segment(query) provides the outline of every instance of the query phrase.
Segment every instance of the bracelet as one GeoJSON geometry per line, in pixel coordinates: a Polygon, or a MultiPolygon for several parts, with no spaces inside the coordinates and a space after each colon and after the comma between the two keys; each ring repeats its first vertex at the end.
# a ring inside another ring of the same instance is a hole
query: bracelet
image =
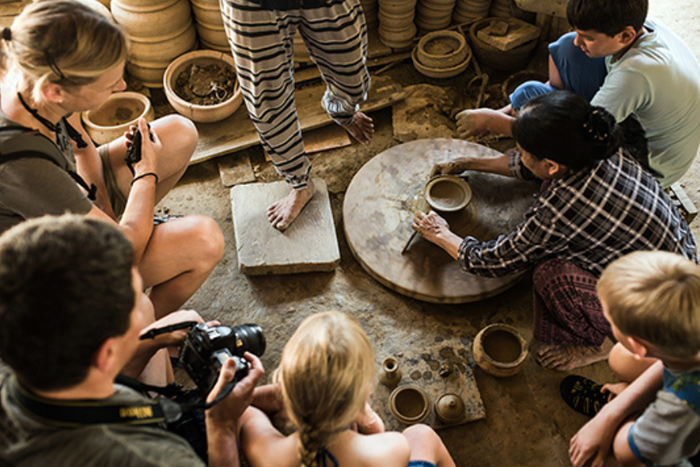
{"type": "Polygon", "coordinates": [[[147,172],[134,177],[131,182],[131,186],[138,180],[144,178],[148,176],[153,176],[155,179],[155,183],[157,184],[159,180],[159,178],[157,174],[153,172],[147,172]]]}

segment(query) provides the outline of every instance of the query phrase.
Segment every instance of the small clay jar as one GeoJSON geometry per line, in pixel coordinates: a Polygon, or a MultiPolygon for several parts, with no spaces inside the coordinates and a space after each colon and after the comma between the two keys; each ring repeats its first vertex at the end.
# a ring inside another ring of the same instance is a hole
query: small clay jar
{"type": "Polygon", "coordinates": [[[460,421],[465,418],[465,405],[463,400],[459,395],[452,393],[445,393],[439,397],[435,404],[435,411],[438,419],[445,423],[455,423],[460,421]]]}
{"type": "Polygon", "coordinates": [[[481,369],[494,376],[505,377],[517,374],[522,368],[528,355],[528,348],[525,340],[514,327],[500,323],[487,326],[478,333],[473,342],[473,352],[476,362],[481,369]]]}
{"type": "Polygon", "coordinates": [[[442,175],[433,178],[425,185],[425,196],[428,203],[433,209],[439,212],[455,212],[464,209],[470,202],[472,198],[472,194],[471,189],[467,182],[461,178],[453,175],[442,175]]]}
{"type": "Polygon", "coordinates": [[[389,404],[390,410],[395,419],[404,424],[409,425],[419,423],[425,420],[429,414],[431,409],[431,402],[426,392],[422,389],[413,385],[405,385],[396,388],[389,396],[389,404]]]}
{"type": "Polygon", "coordinates": [[[396,387],[400,381],[402,376],[397,360],[393,357],[388,357],[384,359],[381,367],[379,375],[379,379],[381,383],[390,388],[396,387]]]}

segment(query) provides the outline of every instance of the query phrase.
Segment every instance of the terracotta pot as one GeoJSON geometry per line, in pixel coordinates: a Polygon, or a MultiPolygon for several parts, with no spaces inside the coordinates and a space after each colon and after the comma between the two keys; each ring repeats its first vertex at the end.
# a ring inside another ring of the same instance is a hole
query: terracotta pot
{"type": "Polygon", "coordinates": [[[429,414],[431,409],[431,402],[426,392],[422,389],[413,385],[405,385],[396,388],[390,395],[389,400],[389,405],[392,415],[400,422],[407,425],[419,423],[425,420],[429,414]]]}
{"type": "Polygon", "coordinates": [[[218,2],[208,2],[200,0],[198,1],[192,0],[191,3],[193,15],[196,21],[201,24],[206,24],[210,26],[219,26],[223,27],[223,20],[218,2]]]}
{"type": "Polygon", "coordinates": [[[546,73],[530,70],[522,70],[511,75],[503,82],[501,88],[503,97],[507,102],[510,98],[510,94],[512,94],[518,86],[528,81],[538,81],[544,83],[548,81],[550,76],[546,73]]]}
{"type": "Polygon", "coordinates": [[[417,58],[422,65],[433,68],[443,68],[455,66],[463,62],[466,58],[470,50],[463,35],[455,31],[436,31],[425,35],[420,40],[417,46],[417,58]]]}
{"type": "Polygon", "coordinates": [[[196,27],[198,35],[201,41],[218,46],[218,47],[228,49],[229,45],[225,30],[223,26],[219,27],[214,26],[214,27],[197,22],[196,27]]]}
{"type": "Polygon", "coordinates": [[[380,25],[378,29],[381,42],[389,47],[396,48],[409,48],[413,43],[413,39],[417,31],[416,25],[412,23],[405,28],[404,30],[398,31],[387,29],[380,25]]]}
{"type": "Polygon", "coordinates": [[[415,10],[417,0],[380,0],[378,1],[380,11],[383,11],[387,14],[396,14],[401,15],[415,10]]]}
{"type": "Polygon", "coordinates": [[[391,14],[386,14],[380,9],[378,16],[380,26],[386,29],[397,30],[401,30],[407,26],[407,25],[412,24],[415,16],[415,13],[412,11],[406,14],[397,15],[391,14]]]}
{"type": "Polygon", "coordinates": [[[402,377],[401,371],[399,367],[398,361],[393,357],[388,357],[384,359],[381,367],[379,375],[379,381],[386,386],[390,388],[396,387],[400,381],[402,377]]]}
{"type": "Polygon", "coordinates": [[[209,43],[202,39],[200,39],[200,42],[203,49],[209,49],[214,50],[225,53],[229,55],[231,55],[231,50],[229,46],[230,45],[220,45],[209,43]]]}
{"type": "Polygon", "coordinates": [[[192,22],[192,18],[189,0],[113,0],[111,5],[112,13],[116,22],[123,26],[130,37],[156,37],[170,34],[174,31],[180,31],[192,22]]]}
{"type": "Polygon", "coordinates": [[[148,37],[132,37],[131,39],[129,60],[141,63],[153,63],[157,62],[163,65],[163,69],[175,58],[195,47],[197,37],[194,25],[190,23],[180,30],[169,33],[162,36],[148,37]]]}
{"type": "Polygon", "coordinates": [[[514,327],[500,323],[487,326],[478,333],[473,342],[473,352],[477,365],[486,372],[494,376],[501,377],[511,376],[520,372],[528,356],[528,347],[526,342],[514,327]]]}
{"type": "Polygon", "coordinates": [[[425,185],[425,198],[429,205],[436,211],[449,212],[455,212],[463,209],[472,201],[472,192],[470,187],[464,179],[453,175],[442,175],[433,178],[425,185]]]}
{"type": "Polygon", "coordinates": [[[100,145],[108,143],[122,136],[132,125],[136,125],[139,118],[144,118],[149,122],[154,120],[154,112],[150,101],[145,95],[134,92],[121,92],[113,94],[98,108],[85,112],[81,115],[84,126],[90,137],[96,144],[100,145]]]}
{"type": "Polygon", "coordinates": [[[215,105],[199,105],[193,104],[179,97],[174,91],[175,80],[190,64],[208,65],[213,63],[228,66],[235,72],[235,63],[232,57],[226,53],[209,50],[197,50],[179,57],[168,66],[163,78],[163,85],[167,99],[176,111],[196,122],[214,122],[222,120],[228,117],[239,108],[242,102],[242,92],[238,84],[232,97],[225,101],[215,105]]]}
{"type": "Polygon", "coordinates": [[[417,57],[417,50],[415,47],[412,53],[412,58],[414,66],[421,74],[433,78],[448,78],[453,77],[465,71],[468,66],[472,56],[470,49],[467,56],[461,64],[446,68],[434,68],[425,66],[421,64],[417,57]]]}
{"type": "Polygon", "coordinates": [[[435,411],[438,419],[445,423],[456,423],[464,419],[466,414],[464,401],[459,395],[452,393],[445,393],[439,397],[435,404],[435,411]]]}
{"type": "Polygon", "coordinates": [[[538,42],[537,38],[512,49],[504,52],[486,43],[477,37],[477,32],[482,29],[490,25],[491,21],[495,20],[508,22],[510,24],[517,24],[519,20],[512,18],[494,18],[490,17],[479,20],[470,26],[469,35],[470,41],[474,52],[480,64],[489,66],[497,70],[507,71],[524,68],[529,60],[534,49],[538,42]]]}

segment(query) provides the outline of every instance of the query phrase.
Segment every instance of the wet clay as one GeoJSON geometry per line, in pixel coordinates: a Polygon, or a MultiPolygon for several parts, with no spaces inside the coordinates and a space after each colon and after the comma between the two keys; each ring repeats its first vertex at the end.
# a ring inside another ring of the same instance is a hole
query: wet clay
{"type": "Polygon", "coordinates": [[[454,209],[464,202],[466,198],[466,194],[462,188],[454,183],[446,181],[439,181],[431,186],[429,195],[433,202],[434,207],[446,209],[454,209]]]}
{"type": "Polygon", "coordinates": [[[236,84],[236,79],[235,72],[229,67],[216,64],[202,66],[193,64],[185,68],[176,79],[173,89],[176,94],[181,98],[195,105],[215,105],[223,102],[231,98],[235,92],[236,84]]]}
{"type": "Polygon", "coordinates": [[[500,330],[494,330],[483,337],[483,346],[485,353],[498,362],[507,363],[516,361],[522,352],[520,342],[517,337],[506,331],[500,330]]]}

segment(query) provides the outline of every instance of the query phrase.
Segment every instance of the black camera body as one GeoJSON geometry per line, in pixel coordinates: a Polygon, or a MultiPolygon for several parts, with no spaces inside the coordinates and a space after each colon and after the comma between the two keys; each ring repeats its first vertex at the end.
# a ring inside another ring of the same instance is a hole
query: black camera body
{"type": "Polygon", "coordinates": [[[205,396],[210,392],[217,380],[222,366],[230,357],[236,361],[236,371],[233,381],[234,385],[248,374],[249,363],[242,355],[247,351],[257,356],[262,356],[266,347],[265,337],[259,325],[247,324],[232,327],[222,326],[211,327],[200,323],[192,327],[188,332],[180,353],[179,363],[185,370],[205,396]]]}

